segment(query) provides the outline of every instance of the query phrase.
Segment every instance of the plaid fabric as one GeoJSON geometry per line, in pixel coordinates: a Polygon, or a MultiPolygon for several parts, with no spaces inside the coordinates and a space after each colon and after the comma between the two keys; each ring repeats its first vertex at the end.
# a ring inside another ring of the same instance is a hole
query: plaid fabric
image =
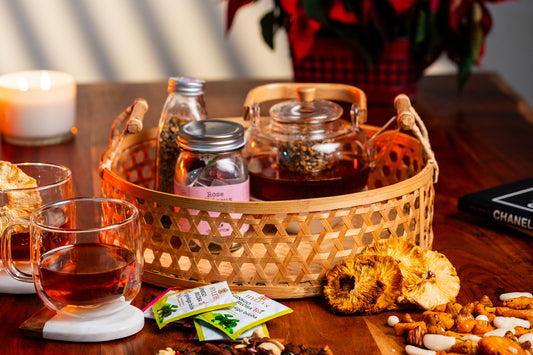
{"type": "Polygon", "coordinates": [[[393,43],[388,53],[370,67],[367,66],[362,57],[352,45],[341,40],[331,39],[317,39],[309,56],[298,62],[293,61],[294,82],[323,82],[348,84],[358,87],[364,91],[370,103],[392,103],[396,95],[403,93],[414,99],[417,83],[422,76],[423,68],[415,64],[410,60],[409,51],[409,42],[405,40],[398,40],[393,43]]]}

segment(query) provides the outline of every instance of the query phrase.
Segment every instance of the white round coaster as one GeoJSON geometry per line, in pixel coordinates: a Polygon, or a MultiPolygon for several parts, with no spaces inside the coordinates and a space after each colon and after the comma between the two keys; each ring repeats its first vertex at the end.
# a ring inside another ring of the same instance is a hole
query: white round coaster
{"type": "Polygon", "coordinates": [[[42,337],[46,339],[73,342],[99,342],[115,340],[127,337],[137,333],[144,327],[144,316],[142,311],[134,306],[129,305],[122,310],[107,316],[91,319],[86,319],[71,317],[56,313],[53,317],[46,321],[42,331],[42,337]]]}
{"type": "Polygon", "coordinates": [[[0,293],[15,294],[35,294],[36,290],[34,284],[20,281],[14,279],[2,268],[0,263],[0,293]]]}

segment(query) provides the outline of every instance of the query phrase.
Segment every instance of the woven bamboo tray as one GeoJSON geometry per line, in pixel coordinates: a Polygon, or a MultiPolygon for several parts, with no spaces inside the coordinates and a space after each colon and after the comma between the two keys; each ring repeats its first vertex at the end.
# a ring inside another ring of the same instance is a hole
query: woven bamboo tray
{"type": "MultiPolygon", "coordinates": [[[[163,287],[194,287],[226,280],[233,291],[253,290],[274,298],[300,298],[321,295],[326,272],[335,264],[356,256],[372,241],[387,238],[406,238],[427,249],[432,248],[433,234],[432,229],[434,189],[438,171],[423,123],[410,105],[398,105],[399,119],[416,137],[402,133],[396,135],[386,159],[370,175],[367,191],[324,198],[284,201],[236,202],[214,201],[178,196],[153,190],[155,179],[155,147],[157,136],[157,128],[140,131],[141,119],[147,107],[144,100],[137,100],[113,124],[109,150],[103,155],[100,165],[103,196],[127,200],[136,205],[140,211],[144,236],[144,282],[163,287]],[[216,234],[221,221],[230,224],[233,230],[230,236],[222,237],[216,234]],[[197,227],[202,220],[210,224],[212,233],[208,235],[199,234],[197,227]],[[221,244],[221,249],[214,253],[209,250],[210,243],[221,244]],[[186,233],[179,226],[184,223],[191,225],[186,233]],[[117,127],[125,122],[127,127],[121,134],[117,127]],[[241,245],[235,252],[229,249],[235,244],[241,245]],[[243,225],[249,225],[247,232],[240,233],[243,225]],[[216,218],[208,212],[218,212],[216,218]],[[197,215],[188,211],[195,210],[197,215]]],[[[380,128],[363,124],[364,133],[370,136],[380,128]]]]}

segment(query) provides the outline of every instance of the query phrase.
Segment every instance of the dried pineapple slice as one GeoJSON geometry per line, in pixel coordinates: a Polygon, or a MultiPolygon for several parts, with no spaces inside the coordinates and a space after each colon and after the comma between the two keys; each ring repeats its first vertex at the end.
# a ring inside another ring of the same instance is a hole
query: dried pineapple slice
{"type": "Polygon", "coordinates": [[[389,238],[376,241],[363,250],[362,255],[374,255],[391,256],[398,264],[402,274],[403,279],[402,288],[402,293],[397,300],[400,304],[408,302],[405,298],[404,294],[422,280],[426,270],[424,266],[425,258],[425,251],[413,242],[403,238],[389,238]]]}
{"type": "Polygon", "coordinates": [[[35,190],[28,191],[23,189],[38,187],[35,179],[27,175],[19,168],[16,165],[6,161],[0,161],[0,188],[2,195],[2,204],[5,204],[0,209],[0,232],[3,232],[16,217],[28,217],[35,209],[41,205],[41,198],[39,192],[35,190]]]}
{"type": "Polygon", "coordinates": [[[401,292],[402,276],[398,265],[392,257],[388,256],[367,255],[347,260],[334,266],[326,275],[327,283],[324,287],[324,295],[332,310],[337,313],[348,314],[359,312],[363,314],[371,314],[396,307],[396,300],[401,292]]]}
{"type": "Polygon", "coordinates": [[[404,296],[407,301],[427,310],[431,310],[440,305],[450,302],[454,302],[460,288],[460,281],[455,269],[451,262],[442,254],[436,251],[426,250],[424,252],[425,261],[423,264],[424,268],[424,272],[419,282],[410,284],[408,288],[404,289],[404,296]]]}

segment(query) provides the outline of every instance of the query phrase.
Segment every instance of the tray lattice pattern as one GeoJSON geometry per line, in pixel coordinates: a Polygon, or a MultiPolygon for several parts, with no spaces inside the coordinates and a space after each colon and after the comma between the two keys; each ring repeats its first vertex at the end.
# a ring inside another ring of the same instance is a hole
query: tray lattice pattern
{"type": "MultiPolygon", "coordinates": [[[[335,264],[359,254],[365,246],[376,240],[386,238],[406,238],[429,250],[433,240],[432,224],[434,195],[432,166],[423,162],[417,140],[404,134],[397,134],[390,150],[382,151],[383,157],[370,175],[368,191],[346,195],[318,199],[268,202],[231,202],[209,201],[166,194],[152,190],[155,179],[155,143],[156,131],[152,129],[129,137],[120,145],[120,153],[113,162],[111,170],[104,170],[102,176],[103,196],[127,200],[135,204],[140,211],[144,236],[145,269],[143,278],[145,282],[166,287],[174,286],[191,287],[226,280],[233,291],[252,289],[275,298],[298,298],[320,295],[325,274],[335,264]],[[231,236],[220,236],[217,228],[221,222],[231,225],[231,236]],[[200,224],[209,224],[211,232],[202,234],[200,224]]],[[[371,126],[364,129],[375,131],[371,126]]]]}

